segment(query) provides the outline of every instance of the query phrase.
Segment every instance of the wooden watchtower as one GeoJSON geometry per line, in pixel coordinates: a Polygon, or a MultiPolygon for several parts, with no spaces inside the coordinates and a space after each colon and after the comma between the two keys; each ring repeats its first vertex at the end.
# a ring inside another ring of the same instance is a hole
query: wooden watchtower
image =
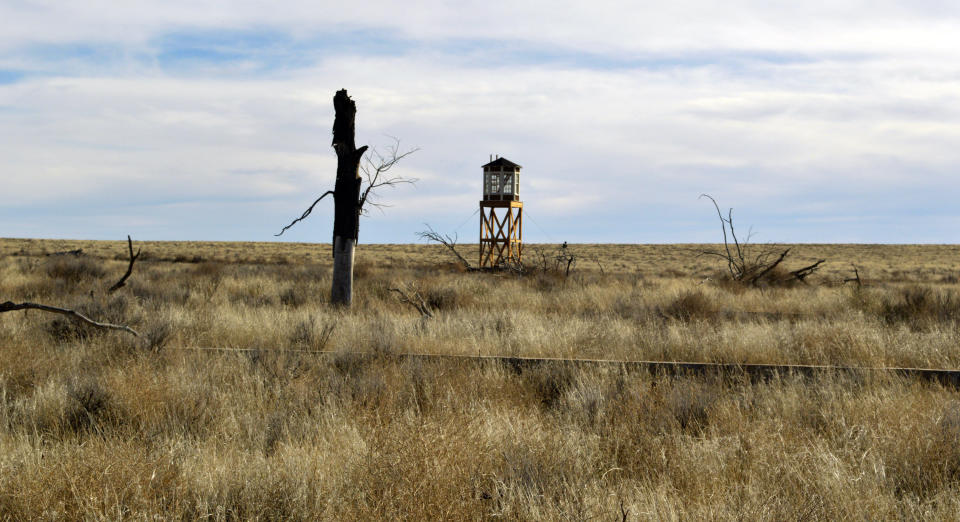
{"type": "Polygon", "coordinates": [[[480,256],[479,267],[494,267],[510,263],[518,263],[522,261],[522,203],[519,197],[519,184],[520,166],[504,158],[499,157],[482,166],[483,172],[483,198],[480,202],[480,233],[479,250],[480,256]]]}

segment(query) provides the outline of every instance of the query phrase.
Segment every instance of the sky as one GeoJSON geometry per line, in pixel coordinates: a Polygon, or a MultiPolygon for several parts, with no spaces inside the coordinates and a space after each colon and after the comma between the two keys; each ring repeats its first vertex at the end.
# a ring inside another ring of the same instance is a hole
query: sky
{"type": "Polygon", "coordinates": [[[393,171],[419,182],[382,191],[380,201],[390,205],[361,218],[360,243],[414,243],[425,223],[464,242],[476,242],[482,166],[493,153],[520,164],[525,242],[681,243],[721,241],[720,223],[704,192],[732,211],[739,231],[753,230],[753,242],[959,243],[960,234],[960,3],[945,1],[610,1],[412,2],[245,1],[81,2],[2,0],[0,16],[0,237],[162,240],[210,240],[330,242],[333,201],[321,201],[313,215],[278,238],[274,235],[335,183],[336,155],[330,146],[334,92],[345,87],[357,104],[356,141],[384,151],[399,138],[401,150],[420,148],[393,171]]]}

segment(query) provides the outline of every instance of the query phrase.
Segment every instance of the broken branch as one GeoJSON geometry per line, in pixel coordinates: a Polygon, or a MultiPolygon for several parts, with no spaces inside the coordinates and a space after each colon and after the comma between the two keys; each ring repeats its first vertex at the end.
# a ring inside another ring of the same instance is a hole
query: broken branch
{"type": "Polygon", "coordinates": [[[843,279],[843,283],[852,282],[856,282],[858,288],[862,287],[862,282],[858,270],[857,266],[851,263],[851,265],[854,271],[854,277],[852,278],[843,279]]]}
{"type": "Polygon", "coordinates": [[[453,237],[449,235],[443,235],[433,229],[429,224],[424,223],[428,230],[419,232],[417,234],[419,238],[426,240],[442,244],[444,246],[452,253],[453,253],[466,270],[471,271],[473,269],[468,261],[456,250],[457,236],[455,233],[453,237]]]}
{"type": "Polygon", "coordinates": [[[130,257],[129,264],[126,272],[119,281],[108,289],[108,293],[111,293],[125,286],[125,282],[132,273],[133,266],[136,260],[141,254],[141,250],[139,247],[136,254],[133,253],[131,236],[128,234],[128,245],[130,257]]]}
{"type": "Polygon", "coordinates": [[[304,212],[300,217],[293,220],[290,224],[286,226],[277,234],[274,236],[281,236],[285,231],[289,229],[297,223],[307,218],[312,212],[316,204],[328,195],[334,194],[334,191],[327,191],[313,202],[304,212]]]}

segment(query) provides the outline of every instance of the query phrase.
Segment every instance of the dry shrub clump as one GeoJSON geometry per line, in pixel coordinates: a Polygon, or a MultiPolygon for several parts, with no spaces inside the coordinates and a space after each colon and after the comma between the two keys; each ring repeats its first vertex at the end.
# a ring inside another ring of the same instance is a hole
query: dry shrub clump
{"type": "Polygon", "coordinates": [[[755,381],[733,376],[659,375],[612,364],[507,364],[483,360],[412,358],[407,353],[832,364],[959,367],[958,290],[949,279],[957,251],[949,247],[907,248],[899,259],[892,247],[795,246],[798,258],[857,259],[864,286],[838,283],[850,274],[826,271],[817,285],[733,287],[703,281],[714,267],[689,257],[687,247],[638,245],[578,246],[578,251],[603,260],[604,273],[583,262],[563,277],[464,272],[442,267],[443,253],[426,246],[363,246],[357,255],[370,257],[356,276],[356,304],[348,311],[327,306],[330,264],[326,246],[148,243],[127,286],[111,295],[102,290],[125,270],[124,244],[2,240],[0,246],[0,294],[11,300],[31,300],[74,307],[97,319],[132,325],[142,336],[86,329],[37,312],[0,314],[0,519],[461,519],[500,518],[529,520],[600,519],[948,519],[960,510],[960,403],[955,389],[887,376],[826,375],[816,379],[784,376],[755,381]],[[429,318],[396,298],[390,287],[415,289],[433,313],[429,318]],[[41,255],[83,247],[83,257],[41,255]]]}
{"type": "Polygon", "coordinates": [[[690,290],[681,293],[681,294],[661,308],[661,312],[665,317],[682,321],[716,319],[718,315],[716,307],[706,295],[701,290],[688,291],[690,290]]]}
{"type": "Polygon", "coordinates": [[[935,290],[927,286],[912,285],[903,288],[891,296],[884,296],[881,301],[880,315],[887,324],[905,324],[916,330],[940,324],[956,324],[960,317],[960,296],[953,290],[935,290]]]}

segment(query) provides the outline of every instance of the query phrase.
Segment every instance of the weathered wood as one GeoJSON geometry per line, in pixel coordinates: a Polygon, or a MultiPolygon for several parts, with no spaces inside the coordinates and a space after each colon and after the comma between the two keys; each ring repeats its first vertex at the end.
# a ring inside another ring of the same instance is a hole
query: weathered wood
{"type": "Polygon", "coordinates": [[[357,149],[355,143],[355,124],[356,106],[344,88],[336,93],[333,100],[335,112],[332,145],[338,157],[337,175],[333,194],[335,207],[332,246],[334,261],[331,292],[331,304],[350,306],[352,299],[352,289],[354,254],[359,228],[361,178],[359,172],[360,161],[368,146],[363,146],[357,149]]]}

